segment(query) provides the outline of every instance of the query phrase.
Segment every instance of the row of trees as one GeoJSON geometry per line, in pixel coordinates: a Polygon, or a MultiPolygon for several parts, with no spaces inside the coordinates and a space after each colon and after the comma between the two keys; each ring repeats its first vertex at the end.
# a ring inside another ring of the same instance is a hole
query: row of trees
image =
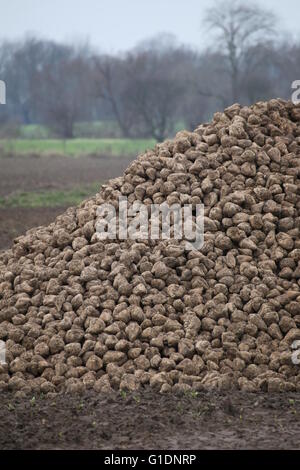
{"type": "Polygon", "coordinates": [[[0,46],[0,78],[7,83],[7,105],[0,108],[0,122],[43,123],[64,138],[72,137],[75,123],[81,121],[110,120],[117,122],[122,135],[128,137],[152,137],[160,141],[173,133],[179,121],[192,130],[199,122],[207,119],[215,112],[236,101],[246,104],[262,99],[277,97],[290,98],[292,81],[300,78],[300,43],[291,43],[283,40],[279,41],[275,18],[271,13],[237,0],[218,3],[207,11],[204,27],[212,33],[211,46],[204,51],[198,51],[178,43],[173,36],[165,34],[140,44],[126,54],[114,55],[102,54],[85,45],[75,47],[27,36],[23,41],[3,42],[0,46]]]}

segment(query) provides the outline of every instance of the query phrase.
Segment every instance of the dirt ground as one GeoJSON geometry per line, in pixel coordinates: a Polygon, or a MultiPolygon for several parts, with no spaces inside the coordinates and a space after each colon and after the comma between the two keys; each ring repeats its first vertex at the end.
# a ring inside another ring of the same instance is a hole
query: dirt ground
{"type": "MultiPolygon", "coordinates": [[[[4,157],[0,157],[0,197],[11,195],[17,191],[31,192],[38,190],[46,190],[69,189],[77,186],[90,184],[98,181],[102,183],[110,178],[119,176],[129,164],[133,157],[92,157],[88,156],[75,158],[56,156],[47,157],[4,157]]],[[[22,234],[30,228],[41,225],[47,225],[54,220],[56,216],[64,211],[67,207],[44,207],[42,208],[0,208],[0,250],[9,248],[14,238],[22,234]]]]}
{"type": "Polygon", "coordinates": [[[30,228],[42,225],[48,225],[57,216],[64,211],[65,207],[51,208],[12,208],[6,209],[0,208],[0,250],[5,249],[10,247],[14,238],[24,233],[30,228]]]}
{"type": "Polygon", "coordinates": [[[283,394],[248,394],[237,392],[226,394],[201,392],[196,396],[160,395],[150,390],[145,390],[140,393],[123,396],[119,394],[105,396],[91,392],[84,395],[60,395],[50,399],[29,397],[17,399],[6,393],[0,394],[0,449],[117,449],[121,450],[142,449],[172,450],[219,449],[300,449],[300,397],[293,393],[283,394]]]}

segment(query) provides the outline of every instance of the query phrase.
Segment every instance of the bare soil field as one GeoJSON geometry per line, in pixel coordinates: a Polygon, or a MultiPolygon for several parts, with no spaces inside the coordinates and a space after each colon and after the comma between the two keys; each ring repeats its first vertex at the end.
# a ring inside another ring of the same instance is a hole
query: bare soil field
{"type": "Polygon", "coordinates": [[[65,207],[49,208],[20,208],[0,208],[0,250],[5,249],[10,247],[14,238],[24,233],[31,228],[42,225],[47,225],[66,209],[65,207]]]}
{"type": "Polygon", "coordinates": [[[300,429],[300,398],[295,394],[249,394],[238,392],[228,394],[200,392],[197,396],[189,396],[161,395],[147,389],[135,395],[123,395],[117,394],[110,396],[88,392],[83,395],[59,395],[53,398],[14,398],[9,394],[1,393],[0,423],[0,449],[117,449],[121,450],[142,449],[192,450],[201,449],[300,449],[299,435],[300,429]]]}
{"type": "MultiPolygon", "coordinates": [[[[114,157],[102,158],[89,156],[76,158],[56,156],[46,157],[25,156],[17,157],[0,157],[0,197],[6,197],[21,191],[28,192],[46,190],[69,189],[78,186],[99,182],[99,186],[108,179],[120,175],[134,157],[114,157]]],[[[0,250],[9,248],[14,238],[22,234],[28,229],[36,226],[49,224],[54,218],[65,210],[67,206],[63,205],[59,207],[44,207],[38,208],[24,207],[0,208],[0,250]]]]}
{"type": "Polygon", "coordinates": [[[0,158],[0,196],[5,196],[17,190],[31,191],[35,190],[48,189],[69,188],[75,185],[85,184],[97,181],[103,182],[108,179],[120,175],[128,165],[130,161],[134,159],[133,157],[95,157],[89,156],[77,157],[65,157],[52,155],[48,157],[24,156],[7,157],[0,158]]]}

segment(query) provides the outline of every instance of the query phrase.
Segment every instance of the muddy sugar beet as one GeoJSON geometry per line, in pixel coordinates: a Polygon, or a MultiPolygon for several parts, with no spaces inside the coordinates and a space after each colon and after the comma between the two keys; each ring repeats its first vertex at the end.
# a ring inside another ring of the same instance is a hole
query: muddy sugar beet
{"type": "Polygon", "coordinates": [[[88,389],[109,393],[112,389],[133,391],[148,385],[159,392],[235,388],[248,391],[300,391],[300,366],[292,361],[293,346],[300,338],[300,196],[300,106],[280,100],[273,100],[248,107],[234,105],[215,115],[211,123],[202,125],[193,132],[183,132],[137,158],[121,177],[110,181],[94,197],[75,208],[70,208],[51,225],[31,230],[14,241],[12,249],[0,254],[0,339],[6,346],[6,364],[0,365],[0,388],[22,394],[27,393],[79,392],[88,389]],[[127,196],[130,205],[139,200],[145,204],[204,204],[204,244],[201,250],[186,251],[184,240],[99,240],[95,233],[97,208],[104,203],[116,205],[121,196],[127,196]]]}

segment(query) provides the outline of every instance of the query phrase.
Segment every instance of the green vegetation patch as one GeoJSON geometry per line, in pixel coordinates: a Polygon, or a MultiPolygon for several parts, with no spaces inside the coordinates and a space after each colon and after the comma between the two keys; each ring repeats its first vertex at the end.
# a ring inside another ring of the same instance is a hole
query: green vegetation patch
{"type": "Polygon", "coordinates": [[[152,139],[71,139],[67,140],[51,139],[4,139],[0,141],[0,147],[5,155],[26,154],[36,154],[41,155],[58,154],[74,156],[86,155],[90,154],[108,156],[126,156],[135,155],[153,147],[156,142],[152,139]]]}
{"type": "Polygon", "coordinates": [[[93,195],[99,190],[101,185],[97,182],[86,186],[76,187],[64,190],[55,190],[32,192],[17,192],[9,196],[0,198],[0,207],[4,208],[15,207],[51,207],[70,206],[79,204],[83,200],[93,195]]]}
{"type": "Polygon", "coordinates": [[[24,125],[20,126],[20,138],[23,139],[46,139],[51,137],[51,131],[45,126],[38,124],[26,124],[28,125],[24,125]]]}

